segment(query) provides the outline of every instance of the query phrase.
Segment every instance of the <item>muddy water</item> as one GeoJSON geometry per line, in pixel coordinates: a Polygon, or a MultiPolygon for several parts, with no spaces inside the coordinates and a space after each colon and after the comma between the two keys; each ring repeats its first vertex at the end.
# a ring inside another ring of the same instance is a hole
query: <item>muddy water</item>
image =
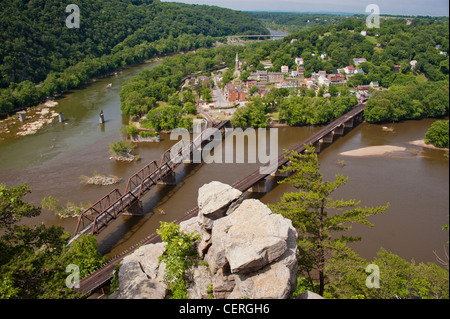
{"type": "MultiPolygon", "coordinates": [[[[336,141],[319,155],[322,171],[327,179],[332,179],[336,173],[349,176],[349,182],[334,194],[335,198],[357,198],[366,206],[390,204],[390,208],[383,214],[370,218],[376,227],[355,226],[350,233],[356,236],[362,236],[364,240],[352,246],[361,256],[369,259],[373,257],[381,246],[405,258],[420,261],[435,261],[433,250],[441,252],[448,239],[447,234],[440,227],[448,222],[449,208],[449,163],[443,151],[426,149],[407,144],[411,141],[421,139],[434,120],[428,119],[389,125],[393,132],[385,132],[380,125],[361,124],[336,141]],[[408,152],[394,156],[362,157],[343,157],[339,153],[359,148],[377,145],[392,145],[408,147],[408,152]]],[[[163,152],[176,142],[163,133],[161,143],[140,145],[137,149],[142,161],[130,163],[118,163],[109,159],[108,144],[121,138],[120,129],[128,120],[121,115],[119,94],[122,83],[146,68],[154,67],[154,62],[123,71],[116,76],[101,80],[67,95],[60,99],[55,111],[62,112],[67,120],[64,124],[55,121],[34,135],[15,139],[9,139],[0,144],[0,182],[10,186],[28,183],[33,190],[25,199],[38,205],[44,196],[52,195],[61,202],[92,203],[116,187],[123,190],[129,177],[152,160],[158,160],[163,152]],[[119,184],[108,186],[84,185],[80,183],[80,175],[90,176],[95,173],[117,175],[123,179],[119,184]],[[107,122],[103,125],[98,124],[98,115],[102,109],[107,122]]],[[[114,255],[126,249],[155,231],[159,226],[159,221],[169,221],[179,218],[196,204],[198,188],[211,181],[216,180],[231,184],[258,169],[259,164],[185,164],[177,169],[177,186],[157,186],[143,198],[145,215],[140,217],[121,216],[97,237],[103,254],[114,255]]],[[[279,128],[279,151],[294,145],[320,128],[298,127],[294,128],[279,128]]],[[[23,222],[63,226],[67,231],[73,233],[76,223],[75,219],[62,220],[46,210],[38,217],[23,222]]],[[[247,195],[260,199],[266,203],[276,203],[284,192],[294,190],[287,185],[277,185],[276,180],[270,179],[267,184],[270,192],[264,195],[247,195]]]]}

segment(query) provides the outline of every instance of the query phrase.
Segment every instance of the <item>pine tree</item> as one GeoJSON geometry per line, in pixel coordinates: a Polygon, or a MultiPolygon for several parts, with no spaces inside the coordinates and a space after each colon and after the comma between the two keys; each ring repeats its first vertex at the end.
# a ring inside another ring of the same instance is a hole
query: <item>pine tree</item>
{"type": "Polygon", "coordinates": [[[299,272],[307,274],[312,282],[311,271],[317,271],[319,276],[319,294],[323,295],[326,277],[325,268],[326,258],[332,254],[333,258],[354,255],[347,243],[361,240],[361,238],[342,235],[338,236],[333,233],[351,230],[351,223],[360,223],[371,227],[374,225],[368,221],[366,217],[384,212],[389,205],[372,208],[360,208],[360,201],[352,200],[334,200],[329,196],[340,187],[347,183],[349,179],[337,174],[335,181],[324,181],[323,176],[320,172],[320,165],[313,146],[307,146],[306,150],[303,155],[293,151],[287,156],[290,163],[279,171],[284,172],[291,172],[290,176],[280,182],[288,183],[294,186],[299,191],[284,194],[278,204],[271,206],[272,210],[291,220],[299,235],[298,246],[300,252],[299,263],[299,272]]]}

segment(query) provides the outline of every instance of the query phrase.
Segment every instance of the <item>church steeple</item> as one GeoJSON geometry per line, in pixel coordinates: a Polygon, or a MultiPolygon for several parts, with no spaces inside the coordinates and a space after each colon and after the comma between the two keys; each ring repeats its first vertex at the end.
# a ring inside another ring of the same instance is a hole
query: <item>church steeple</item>
{"type": "Polygon", "coordinates": [[[239,71],[240,67],[239,66],[239,60],[238,53],[236,54],[235,65],[235,70],[236,72],[239,71]]]}

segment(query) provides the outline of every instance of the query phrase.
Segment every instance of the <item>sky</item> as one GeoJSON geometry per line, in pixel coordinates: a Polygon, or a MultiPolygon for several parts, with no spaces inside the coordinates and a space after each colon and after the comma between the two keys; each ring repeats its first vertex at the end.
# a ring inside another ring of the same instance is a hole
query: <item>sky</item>
{"type": "Polygon", "coordinates": [[[381,14],[414,15],[449,16],[449,4],[448,0],[344,0],[338,1],[334,0],[160,0],[164,2],[179,2],[193,4],[204,4],[220,6],[221,7],[244,11],[264,11],[287,12],[330,12],[353,13],[366,14],[366,6],[370,4],[375,4],[379,6],[381,14]]]}

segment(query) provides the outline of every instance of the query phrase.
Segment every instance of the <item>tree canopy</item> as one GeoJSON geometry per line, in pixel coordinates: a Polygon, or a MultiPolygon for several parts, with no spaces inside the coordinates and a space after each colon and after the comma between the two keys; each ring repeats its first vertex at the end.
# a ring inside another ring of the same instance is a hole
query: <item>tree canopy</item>
{"type": "Polygon", "coordinates": [[[108,73],[121,67],[141,62],[158,54],[180,51],[192,50],[202,46],[210,46],[213,42],[212,38],[235,34],[268,34],[267,30],[254,18],[245,13],[212,6],[202,6],[146,0],[84,0],[76,1],[80,11],[80,28],[67,28],[65,22],[69,14],[65,12],[67,4],[56,0],[38,0],[34,1],[6,0],[0,2],[0,41],[2,45],[0,49],[0,113],[9,112],[17,108],[27,106],[67,89],[74,88],[94,77],[108,73]]]}

